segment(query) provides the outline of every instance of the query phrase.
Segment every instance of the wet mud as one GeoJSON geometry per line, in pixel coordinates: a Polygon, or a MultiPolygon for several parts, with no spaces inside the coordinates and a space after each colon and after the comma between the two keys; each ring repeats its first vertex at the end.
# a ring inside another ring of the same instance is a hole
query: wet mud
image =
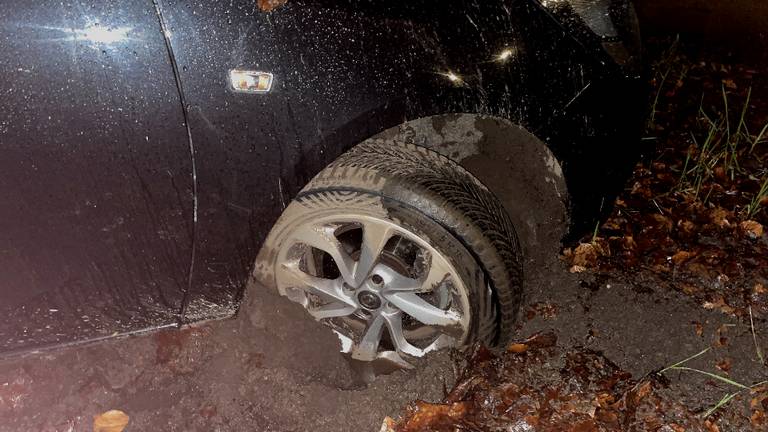
{"type": "Polygon", "coordinates": [[[388,413],[396,412],[409,401],[417,398],[438,399],[453,382],[453,371],[448,352],[421,364],[419,370],[399,372],[379,379],[369,387],[363,387],[355,372],[338,352],[338,340],[332,333],[305,316],[304,311],[297,306],[255,287],[247,305],[236,319],[209,323],[181,330],[171,330],[15,359],[0,363],[0,431],[90,431],[96,415],[118,408],[131,418],[125,431],[308,431],[371,430],[388,413]]]}
{"type": "MultiPolygon", "coordinates": [[[[374,383],[364,387],[348,363],[335,350],[339,343],[333,334],[307,318],[299,307],[253,286],[251,297],[237,318],[184,329],[166,331],[0,362],[0,431],[90,431],[94,416],[118,408],[131,418],[125,431],[378,431],[385,417],[400,418],[409,414],[405,407],[417,400],[435,403],[448,400],[463,401],[454,388],[457,377],[465,381],[471,372],[462,372],[466,354],[445,352],[420,361],[416,369],[378,377],[374,383]]],[[[656,372],[711,346],[710,351],[688,363],[690,367],[721,374],[747,386],[766,379],[766,369],[757,363],[754,341],[749,326],[736,318],[700,307],[682,294],[659,289],[652,280],[629,280],[621,275],[569,274],[567,265],[553,256],[551,262],[529,277],[529,292],[515,337],[521,344],[533,333],[550,333],[557,345],[530,348],[532,353],[510,359],[514,352],[501,355],[501,362],[512,362],[533,386],[545,386],[571,375],[558,365],[573,356],[608,365],[603,373],[620,378],[608,392],[618,401],[627,390],[656,372]]],[[[735,388],[697,373],[676,371],[664,374],[663,383],[654,378],[652,400],[658,391],[681,415],[698,417],[735,388]]],[[[759,399],[755,409],[749,404],[760,395],[744,391],[715,414],[740,431],[761,408],[759,399]]],[[[768,348],[767,332],[758,335],[757,343],[768,348]]]]}

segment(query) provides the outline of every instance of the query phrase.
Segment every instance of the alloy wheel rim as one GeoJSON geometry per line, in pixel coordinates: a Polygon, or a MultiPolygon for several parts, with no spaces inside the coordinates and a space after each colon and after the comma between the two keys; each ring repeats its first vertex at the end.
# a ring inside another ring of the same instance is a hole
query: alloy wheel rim
{"type": "Polygon", "coordinates": [[[290,230],[278,254],[275,269],[276,283],[281,294],[300,304],[317,320],[330,326],[340,338],[343,352],[349,353],[354,360],[371,361],[383,358],[408,367],[408,357],[421,357],[434,350],[463,344],[467,337],[469,328],[469,300],[466,287],[449,260],[419,235],[392,221],[369,215],[333,214],[301,224],[290,230]]]}

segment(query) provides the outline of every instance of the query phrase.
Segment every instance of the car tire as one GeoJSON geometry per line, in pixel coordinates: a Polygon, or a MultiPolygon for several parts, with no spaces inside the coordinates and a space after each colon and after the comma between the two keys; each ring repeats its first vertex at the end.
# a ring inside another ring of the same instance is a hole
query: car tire
{"type": "Polygon", "coordinates": [[[257,260],[256,275],[258,280],[305,307],[317,319],[331,326],[341,338],[344,351],[350,352],[353,358],[368,361],[383,357],[406,363],[408,356],[421,356],[430,351],[450,346],[463,346],[478,342],[491,345],[504,341],[513,327],[522,296],[522,273],[520,249],[514,229],[502,206],[489,190],[464,169],[445,157],[422,147],[384,139],[370,139],[345,153],[315,177],[289,205],[273,228],[257,260]]]}

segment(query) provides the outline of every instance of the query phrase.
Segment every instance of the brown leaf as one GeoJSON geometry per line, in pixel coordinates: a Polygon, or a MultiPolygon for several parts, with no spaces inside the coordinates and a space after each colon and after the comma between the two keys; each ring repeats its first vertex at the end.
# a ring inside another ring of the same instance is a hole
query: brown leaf
{"type": "Polygon", "coordinates": [[[387,416],[383,420],[381,428],[379,432],[394,432],[395,428],[395,422],[391,417],[387,416]]]}
{"type": "Polygon", "coordinates": [[[726,373],[730,371],[732,363],[731,359],[726,357],[717,363],[716,366],[717,368],[726,373]]]}
{"type": "Polygon", "coordinates": [[[659,214],[653,214],[652,217],[656,222],[658,227],[666,232],[670,232],[672,228],[673,224],[671,219],[663,215],[659,214]]]}
{"type": "Polygon", "coordinates": [[[696,229],[696,227],[694,223],[688,220],[680,220],[677,225],[679,230],[684,234],[686,235],[690,235],[694,233],[696,229]]]}
{"type": "Polygon", "coordinates": [[[589,267],[594,266],[597,260],[598,256],[597,250],[593,244],[589,243],[582,243],[573,251],[572,264],[573,266],[589,267]]]}
{"type": "Polygon", "coordinates": [[[122,432],[129,422],[129,416],[122,411],[118,410],[110,410],[94,417],[93,430],[95,432],[122,432]]]}
{"type": "Polygon", "coordinates": [[[725,181],[727,178],[726,172],[724,168],[721,166],[719,166],[714,169],[714,174],[717,179],[721,181],[725,181]]]}
{"type": "Polygon", "coordinates": [[[686,251],[681,250],[674,254],[671,259],[675,265],[679,265],[683,263],[689,259],[693,256],[693,253],[686,251]]]}
{"type": "Polygon", "coordinates": [[[569,272],[572,273],[581,273],[587,270],[586,268],[582,266],[575,265],[571,267],[570,266],[569,272]]]}
{"type": "Polygon", "coordinates": [[[725,87],[731,89],[737,89],[738,87],[734,81],[735,80],[729,79],[723,79],[722,82],[725,87]]]}
{"type": "Polygon", "coordinates": [[[257,0],[257,4],[262,11],[269,12],[282,5],[288,2],[286,0],[257,0]]]}
{"type": "MultiPolygon", "coordinates": [[[[735,311],[735,309],[726,303],[723,297],[718,297],[712,301],[708,301],[704,302],[702,306],[706,309],[712,310],[717,309],[726,314],[732,315],[735,311]]],[[[718,334],[725,327],[721,326],[718,330],[718,334]]]]}
{"type": "Polygon", "coordinates": [[[634,395],[635,397],[635,403],[638,403],[643,399],[650,393],[652,389],[652,385],[650,381],[647,381],[638,387],[634,395]]]}
{"type": "Polygon", "coordinates": [[[469,402],[458,402],[450,404],[433,404],[420,401],[416,403],[416,408],[415,412],[406,423],[404,429],[407,431],[430,430],[433,426],[438,426],[442,423],[451,422],[460,419],[465,416],[468,411],[470,406],[469,402]]]}
{"type": "Polygon", "coordinates": [[[526,314],[526,319],[530,320],[538,316],[542,317],[544,319],[551,319],[557,316],[558,308],[556,304],[545,302],[538,302],[533,304],[527,309],[526,314]]]}
{"type": "Polygon", "coordinates": [[[519,343],[513,343],[515,344],[510,344],[507,348],[508,353],[509,352],[516,353],[521,353],[526,352],[529,348],[527,344],[519,343]]]}
{"type": "Polygon", "coordinates": [[[721,207],[718,207],[711,211],[709,215],[712,222],[716,225],[722,228],[725,227],[730,226],[730,223],[727,218],[731,215],[729,212],[721,207]]]}
{"type": "Polygon", "coordinates": [[[764,230],[763,226],[758,222],[752,220],[748,220],[740,223],[739,227],[742,233],[749,238],[754,240],[763,236],[764,230]]]}
{"type": "Polygon", "coordinates": [[[697,335],[701,337],[703,334],[703,326],[700,322],[696,321],[693,321],[692,323],[695,327],[695,331],[697,335]]]}
{"type": "Polygon", "coordinates": [[[753,288],[753,294],[765,294],[768,290],[760,283],[755,283],[754,287],[753,288]]]}

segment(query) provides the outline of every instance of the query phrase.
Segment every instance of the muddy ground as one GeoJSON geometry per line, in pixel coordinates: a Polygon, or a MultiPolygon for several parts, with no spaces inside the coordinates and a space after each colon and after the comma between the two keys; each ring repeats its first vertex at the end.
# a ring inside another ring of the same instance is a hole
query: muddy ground
{"type": "MultiPolygon", "coordinates": [[[[5,361],[0,366],[0,431],[90,431],[94,416],[111,409],[120,409],[131,417],[126,431],[377,431],[386,415],[397,418],[409,402],[416,400],[439,402],[453,385],[460,356],[447,353],[434,356],[414,370],[377,378],[374,384],[363,388],[346,362],[334,352],[337,342],[335,336],[306,319],[299,308],[254,287],[256,294],[238,317],[181,331],[171,330],[5,361]]],[[[714,372],[722,359],[730,359],[729,375],[736,381],[752,384],[766,378],[766,369],[758,366],[750,326],[721,312],[705,310],[680,293],[657,289],[652,281],[628,280],[621,275],[601,276],[568,273],[567,265],[554,256],[550,264],[529,275],[529,293],[517,337],[522,338],[541,330],[554,330],[561,350],[583,347],[603,353],[619,367],[637,378],[690,356],[718,341],[717,348],[692,362],[691,366],[714,372]]],[[[716,403],[729,390],[727,385],[695,374],[675,372],[669,375],[669,389],[681,403],[693,410],[704,410],[716,403]]],[[[736,397],[725,409],[748,417],[748,397],[736,397]]],[[[559,372],[551,368],[539,372],[557,380],[559,372]]],[[[768,348],[768,330],[757,341],[768,348]]]]}

